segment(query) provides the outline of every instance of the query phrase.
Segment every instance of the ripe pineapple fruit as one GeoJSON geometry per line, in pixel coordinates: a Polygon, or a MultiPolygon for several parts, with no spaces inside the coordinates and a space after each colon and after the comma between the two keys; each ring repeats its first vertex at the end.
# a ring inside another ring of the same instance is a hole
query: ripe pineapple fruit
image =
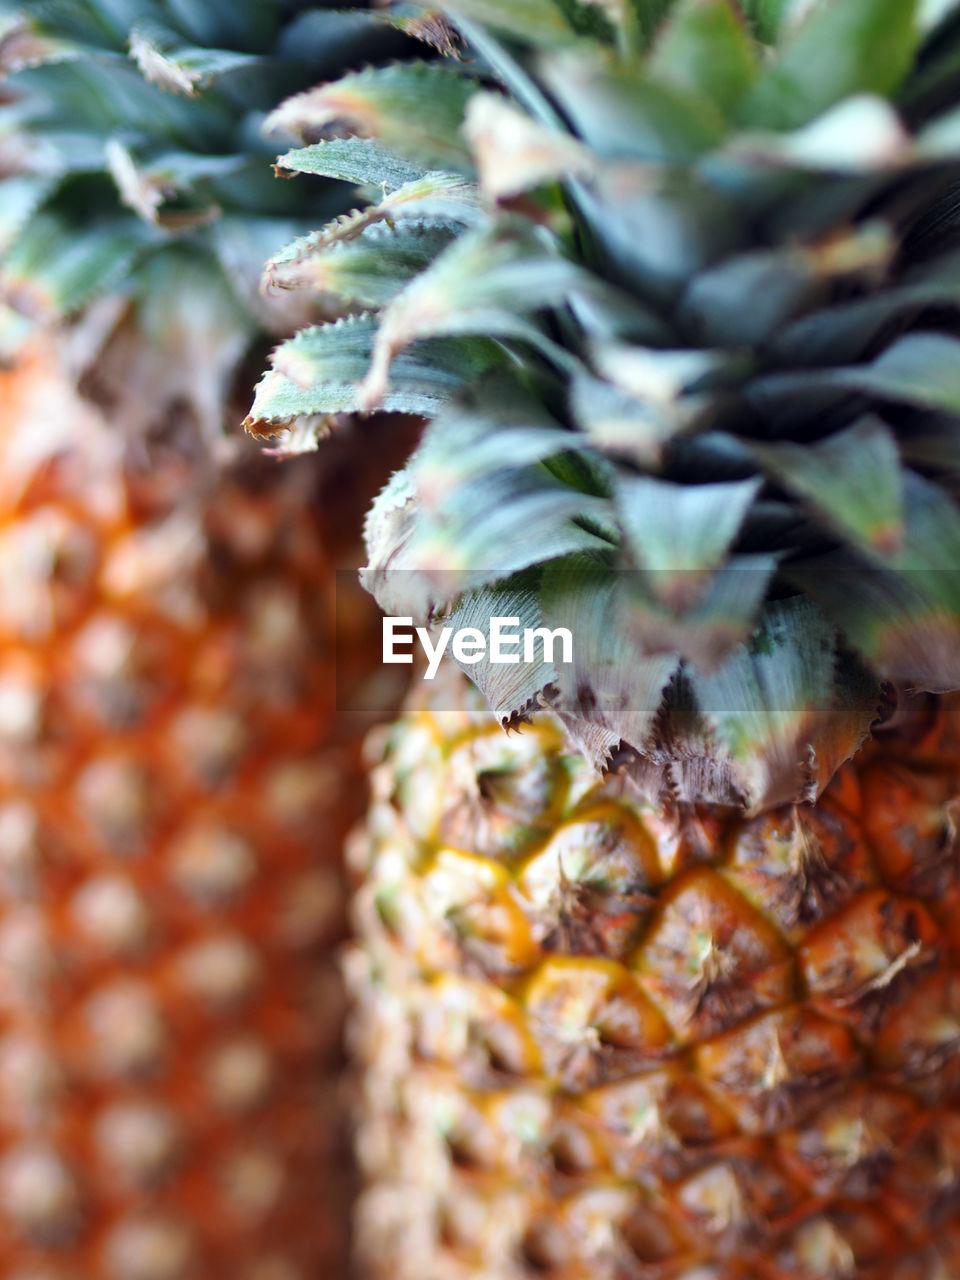
{"type": "Polygon", "coordinates": [[[5,1276],[131,1280],[241,1276],[256,1280],[333,1275],[342,1263],[348,1180],[338,1139],[336,1083],[341,996],[331,949],[344,930],[337,847],[360,797],[356,744],[338,738],[333,681],[334,555],[324,545],[309,474],[256,459],[223,475],[205,491],[195,480],[196,461],[160,449],[141,466],[125,461],[115,428],[79,397],[48,343],[3,377],[0,609],[0,1002],[0,1269],[5,1276]]]}
{"type": "Polygon", "coordinates": [[[816,805],[785,805],[751,816],[733,808],[649,803],[621,776],[599,780],[553,720],[544,719],[507,738],[476,695],[448,688],[415,702],[389,734],[366,830],[356,840],[354,869],[365,877],[355,911],[364,946],[351,957],[355,1049],[366,1066],[357,1151],[370,1184],[357,1214],[356,1239],[364,1274],[403,1278],[650,1277],[691,1280],[944,1280],[960,1273],[960,1182],[957,1172],[960,1017],[955,946],[960,910],[954,821],[960,788],[960,709],[955,698],[919,707],[911,727],[881,735],[836,774],[816,805]]]}
{"type": "Polygon", "coordinates": [[[380,496],[368,521],[369,583],[387,612],[489,633],[491,616],[573,632],[572,662],[464,663],[485,697],[434,686],[388,734],[369,823],[354,848],[361,943],[353,958],[357,1047],[366,1075],[358,1147],[369,1181],[357,1232],[366,1273],[398,1280],[943,1280],[960,1274],[957,799],[960,795],[960,408],[956,380],[959,4],[892,0],[655,0],[635,5],[455,0],[449,12],[469,51],[468,67],[401,65],[357,74],[293,97],[274,117],[309,143],[279,161],[289,171],[383,173],[383,202],[276,255],[268,276],[283,287],[342,291],[364,313],[307,329],[277,350],[250,414],[254,430],[282,428],[293,413],[388,404],[434,416],[416,453],[380,496]],[[345,115],[366,138],[309,142],[345,115]]]}
{"type": "Polygon", "coordinates": [[[341,206],[344,187],[304,193],[273,178],[258,124],[265,108],[322,66],[378,56],[398,38],[389,21],[256,3],[55,2],[1,7],[4,83],[0,119],[0,342],[12,364],[0,374],[0,1274],[12,1280],[308,1280],[343,1273],[349,1181],[336,1094],[343,995],[331,953],[345,926],[338,843],[363,802],[356,723],[336,717],[336,689],[363,679],[372,662],[369,616],[341,609],[342,662],[334,669],[335,568],[354,560],[359,511],[386,474],[382,432],[360,446],[342,423],[331,467],[279,463],[229,439],[257,343],[292,319],[256,289],[263,255],[302,227],[305,206],[341,206]]]}

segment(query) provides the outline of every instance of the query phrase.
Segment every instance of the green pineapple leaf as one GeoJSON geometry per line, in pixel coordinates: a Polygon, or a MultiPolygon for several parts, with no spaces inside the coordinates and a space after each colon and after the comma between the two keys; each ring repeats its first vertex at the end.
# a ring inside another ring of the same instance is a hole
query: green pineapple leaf
{"type": "Polygon", "coordinates": [[[578,6],[577,0],[564,4],[557,3],[553,0],[457,0],[451,9],[455,19],[464,19],[507,36],[529,40],[539,47],[544,48],[575,43],[582,38],[570,20],[578,6]]]}
{"type": "Polygon", "coordinates": [[[543,56],[540,68],[542,79],[581,138],[601,156],[631,158],[650,164],[688,164],[719,144],[725,133],[722,116],[699,96],[672,83],[660,82],[631,66],[618,64],[601,50],[592,56],[581,48],[574,51],[560,50],[543,56]]]}
{"type": "Polygon", "coordinates": [[[33,215],[53,189],[55,184],[55,179],[27,174],[9,176],[3,179],[3,198],[0,202],[0,254],[4,253],[13,240],[29,222],[33,215]]]}
{"type": "Polygon", "coordinates": [[[453,610],[442,621],[456,630],[469,627],[478,630],[487,642],[485,653],[475,662],[460,664],[485,695],[493,713],[503,726],[510,726],[531,707],[535,706],[542,691],[558,679],[560,651],[548,658],[543,647],[536,649],[537,662],[493,663],[490,659],[491,618],[517,618],[517,626],[521,631],[542,627],[541,607],[537,575],[519,574],[505,582],[463,595],[453,610]]]}
{"type": "Polygon", "coordinates": [[[757,55],[740,18],[728,0],[677,0],[656,39],[648,67],[655,77],[709,101],[725,118],[729,117],[751,87],[759,68],[757,55]]]}
{"type": "Polygon", "coordinates": [[[657,468],[662,461],[666,447],[672,438],[692,425],[690,419],[683,419],[669,407],[664,407],[645,397],[639,397],[583,370],[572,377],[570,389],[570,411],[587,441],[602,453],[608,453],[633,461],[641,466],[657,468]]]}
{"type": "Polygon", "coordinates": [[[65,217],[42,212],[35,215],[22,229],[8,248],[0,267],[0,298],[32,320],[44,323],[63,318],[119,283],[135,261],[158,242],[155,232],[139,222],[106,222],[79,232],[65,217]]]}
{"type": "MultiPolygon", "coordinates": [[[[357,385],[368,364],[376,326],[375,317],[365,315],[307,328],[278,347],[272,357],[273,368],[263,376],[257,388],[253,405],[244,427],[256,435],[272,435],[302,416],[342,412],[357,409],[357,385]]],[[[393,369],[393,383],[385,398],[385,407],[399,412],[431,414],[463,387],[500,362],[501,356],[495,344],[482,337],[420,344],[400,356],[393,369]]]]}
{"type": "Polygon", "coordinates": [[[379,188],[386,194],[425,177],[427,173],[422,167],[395,155],[372,138],[349,137],[332,139],[293,150],[282,155],[276,160],[276,168],[287,173],[304,173],[379,188]]]}
{"type": "Polygon", "coordinates": [[[860,685],[860,698],[838,692],[838,659],[834,630],[810,601],[798,597],[768,605],[750,645],[743,646],[717,670],[687,672],[696,702],[716,738],[728,752],[745,809],[797,795],[813,800],[839,764],[861,744],[874,717],[880,690],[869,679],[860,685]],[[806,744],[815,740],[824,742],[822,757],[806,744]],[[845,699],[841,714],[836,713],[840,698],[845,699]],[[831,732],[825,735],[820,726],[829,723],[831,732]]]}
{"type": "Polygon", "coordinates": [[[901,462],[895,438],[887,426],[876,417],[865,417],[848,429],[826,438],[821,444],[751,444],[751,450],[769,475],[803,499],[808,505],[823,514],[828,523],[859,546],[884,556],[898,549],[904,533],[904,518],[901,462]]]}
{"type": "Polygon", "coordinates": [[[419,570],[442,573],[453,600],[465,590],[503,581],[517,572],[573,552],[604,546],[604,540],[591,529],[588,517],[595,511],[602,520],[605,500],[581,494],[552,479],[543,467],[520,467],[474,476],[456,489],[454,501],[447,495],[432,496],[431,517],[424,521],[413,544],[420,559],[419,570]],[[496,567],[486,564],[488,547],[497,547],[496,567]]]}
{"type": "Polygon", "coordinates": [[[662,573],[621,573],[621,605],[624,630],[631,635],[640,653],[678,652],[698,670],[712,671],[736,645],[746,641],[754,628],[778,562],[774,555],[760,556],[731,556],[723,568],[709,575],[689,574],[686,579],[662,573]]]}
{"type": "Polygon", "coordinates": [[[563,359],[564,353],[523,319],[523,315],[561,304],[578,291],[588,292],[592,287],[588,277],[576,266],[560,256],[533,230],[505,223],[492,228],[482,227],[459,238],[425,271],[408,286],[386,307],[377,333],[370,370],[360,390],[360,403],[369,408],[377,407],[384,396],[395,356],[416,339],[461,333],[484,333],[500,337],[517,337],[563,359]]]}
{"type": "Polygon", "coordinates": [[[595,768],[605,769],[621,742],[640,743],[647,741],[662,702],[663,692],[679,666],[679,657],[672,653],[638,654],[637,643],[622,613],[616,575],[611,573],[608,556],[595,553],[566,557],[546,566],[541,589],[543,625],[549,629],[566,628],[573,638],[573,663],[557,667],[548,701],[595,768]]]}
{"type": "Polygon", "coordinates": [[[886,329],[929,307],[953,305],[960,294],[960,254],[938,259],[934,270],[914,273],[901,285],[849,302],[814,309],[786,325],[773,339],[773,349],[786,366],[842,365],[852,363],[874,347],[886,329]]]}
{"type": "Polygon", "coordinates": [[[703,347],[738,344],[747,347],[763,346],[786,323],[818,301],[826,301],[825,283],[808,256],[789,248],[781,251],[759,251],[729,258],[717,267],[707,269],[694,277],[680,303],[680,317],[686,331],[703,347]],[[742,306],[745,295],[755,300],[749,309],[742,306]]]}
{"type": "Polygon", "coordinates": [[[405,221],[393,223],[375,223],[349,239],[332,243],[284,267],[274,266],[270,279],[273,284],[284,289],[303,288],[333,296],[352,305],[367,307],[384,306],[412,279],[424,270],[451,242],[453,234],[449,228],[420,222],[405,221]]]}
{"type": "Polygon", "coordinates": [[[752,389],[760,404],[768,400],[786,402],[797,396],[817,391],[858,391],[869,392],[884,400],[955,413],[960,412],[960,341],[941,333],[931,332],[913,332],[895,341],[871,364],[820,370],[807,374],[778,374],[757,379],[752,389]]]}
{"type": "Polygon", "coordinates": [[[941,334],[917,332],[907,335],[894,343],[870,365],[861,369],[837,371],[836,379],[845,385],[861,387],[881,396],[922,406],[960,412],[960,341],[941,334]]]}
{"type": "Polygon", "coordinates": [[[604,477],[576,467],[582,456],[569,452],[577,438],[537,405],[528,392],[505,372],[495,401],[504,407],[494,418],[488,404],[493,398],[493,389],[487,385],[484,412],[468,411],[446,414],[426,431],[423,444],[417,455],[416,470],[425,491],[438,495],[457,489],[463,477],[489,476],[503,471],[505,458],[521,467],[544,463],[552,478],[579,492],[594,496],[607,497],[608,490],[604,477]]]}
{"type": "Polygon", "coordinates": [[[699,592],[705,574],[723,564],[762,483],[758,480],[700,485],[677,485],[647,476],[622,476],[616,487],[617,510],[628,550],[638,566],[651,572],[655,594],[666,600],[699,592]]]}
{"type": "Polygon", "coordinates": [[[253,55],[222,49],[212,49],[184,43],[176,34],[153,22],[141,22],[132,27],[129,37],[130,55],[146,79],[167,92],[192,96],[208,86],[221,75],[240,68],[248,68],[257,64],[258,58],[253,55]]]}
{"type": "Polygon", "coordinates": [[[913,141],[896,110],[882,98],[869,94],[859,94],[844,99],[798,129],[779,132],[747,132],[733,137],[726,154],[749,163],[765,162],[785,168],[842,173],[870,172],[879,167],[893,167],[908,162],[914,155],[933,154],[937,149],[950,151],[952,145],[943,137],[920,135],[913,141]]]}
{"type": "Polygon", "coordinates": [[[916,0],[819,0],[797,28],[789,33],[768,67],[761,73],[742,106],[741,119],[745,126],[783,130],[799,128],[847,97],[863,93],[887,96],[893,93],[908,72],[919,37],[916,0]]]}
{"type": "Polygon", "coordinates": [[[374,137],[390,151],[430,169],[450,169],[469,174],[472,169],[469,153],[461,133],[467,100],[479,85],[459,71],[439,64],[416,63],[395,63],[349,74],[332,83],[305,91],[283,103],[268,116],[265,127],[272,132],[284,132],[301,138],[331,125],[346,125],[364,135],[374,137]]]}
{"type": "Polygon", "coordinates": [[[263,268],[266,288],[283,287],[286,280],[295,280],[302,265],[308,263],[315,255],[323,254],[337,243],[351,241],[377,223],[416,220],[453,231],[461,228],[463,224],[477,221],[481,197],[476,187],[455,175],[436,172],[407,183],[388,194],[379,202],[341,216],[321,230],[298,238],[276,252],[263,268]]]}
{"type": "Polygon", "coordinates": [[[819,602],[843,635],[888,679],[912,682],[937,693],[960,686],[960,511],[944,490],[909,470],[904,473],[904,533],[896,552],[879,564],[842,552],[789,570],[791,578],[819,602]]]}

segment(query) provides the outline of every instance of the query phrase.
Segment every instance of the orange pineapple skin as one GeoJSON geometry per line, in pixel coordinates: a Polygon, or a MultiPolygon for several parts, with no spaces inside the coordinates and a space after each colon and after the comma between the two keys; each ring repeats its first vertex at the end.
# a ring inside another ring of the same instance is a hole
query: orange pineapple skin
{"type": "MultiPolygon", "coordinates": [[[[333,664],[336,545],[331,527],[352,503],[356,529],[366,497],[361,482],[326,515],[315,499],[315,466],[254,457],[214,478],[172,448],[133,451],[58,368],[55,342],[0,376],[0,1272],[5,1280],[317,1280],[343,1274],[350,1186],[337,1084],[343,995],[333,952],[345,930],[340,840],[364,803],[356,727],[336,715],[333,664]]],[[[355,675],[370,657],[367,614],[340,623],[355,675]]]]}
{"type": "Polygon", "coordinates": [[[547,717],[508,737],[461,685],[416,694],[398,727],[371,739],[374,803],[351,847],[359,941],[348,961],[354,996],[353,1046],[364,1070],[356,1146],[367,1184],[356,1220],[359,1265],[369,1280],[955,1280],[960,1274],[960,800],[960,698],[924,702],[899,730],[882,731],[839,773],[816,806],[790,806],[755,817],[713,808],[650,808],[619,778],[598,781],[547,717]]]}

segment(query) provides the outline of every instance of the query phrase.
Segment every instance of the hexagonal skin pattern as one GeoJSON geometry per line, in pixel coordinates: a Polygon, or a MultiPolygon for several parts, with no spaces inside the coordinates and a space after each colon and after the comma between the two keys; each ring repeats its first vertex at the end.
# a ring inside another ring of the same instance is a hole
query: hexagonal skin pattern
{"type": "MultiPolygon", "coordinates": [[[[338,1094],[342,990],[333,950],[345,929],[340,840],[364,804],[358,741],[335,716],[333,645],[336,528],[350,504],[356,538],[365,492],[317,505],[316,466],[252,457],[218,475],[162,440],[137,459],[58,370],[54,352],[40,353],[1,380],[0,465],[0,1275],[15,1280],[309,1280],[343,1273],[349,1188],[338,1094]]],[[[372,662],[367,614],[342,618],[348,653],[343,679],[372,662]]]]}
{"type": "Polygon", "coordinates": [[[371,740],[375,803],[351,847],[360,940],[348,964],[356,1003],[352,1040],[364,1072],[357,1147],[367,1181],[358,1220],[358,1255],[366,1277],[395,1280],[950,1280],[960,1274],[960,698],[919,700],[840,771],[819,802],[760,814],[645,803],[623,779],[594,776],[548,716],[505,735],[460,680],[418,695],[397,727],[371,740]]]}

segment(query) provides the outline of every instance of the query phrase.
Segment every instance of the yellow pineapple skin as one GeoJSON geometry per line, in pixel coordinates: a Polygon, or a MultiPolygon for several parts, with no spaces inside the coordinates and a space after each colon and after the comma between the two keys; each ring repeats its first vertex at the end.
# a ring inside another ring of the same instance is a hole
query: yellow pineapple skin
{"type": "MultiPolygon", "coordinates": [[[[254,457],[216,476],[171,446],[133,448],[74,387],[52,341],[0,376],[0,1269],[3,1280],[318,1280],[343,1274],[349,1190],[337,1083],[343,995],[333,951],[345,928],[340,838],[363,804],[356,729],[336,717],[333,669],[335,558],[325,516],[315,503],[314,466],[254,457]]],[[[364,666],[366,615],[340,621],[355,670],[364,666]]],[[[368,496],[357,485],[356,513],[368,496]]]]}
{"type": "Polygon", "coordinates": [[[354,997],[353,1046],[363,1068],[357,1147],[367,1184],[356,1222],[361,1271],[373,1280],[953,1280],[960,1275],[960,858],[960,699],[923,702],[901,729],[881,732],[837,775],[817,805],[790,806],[754,817],[715,808],[652,808],[617,777],[599,781],[547,716],[506,736],[458,676],[442,688],[419,690],[397,727],[370,740],[375,802],[351,846],[359,940],[348,961],[354,997]]]}

